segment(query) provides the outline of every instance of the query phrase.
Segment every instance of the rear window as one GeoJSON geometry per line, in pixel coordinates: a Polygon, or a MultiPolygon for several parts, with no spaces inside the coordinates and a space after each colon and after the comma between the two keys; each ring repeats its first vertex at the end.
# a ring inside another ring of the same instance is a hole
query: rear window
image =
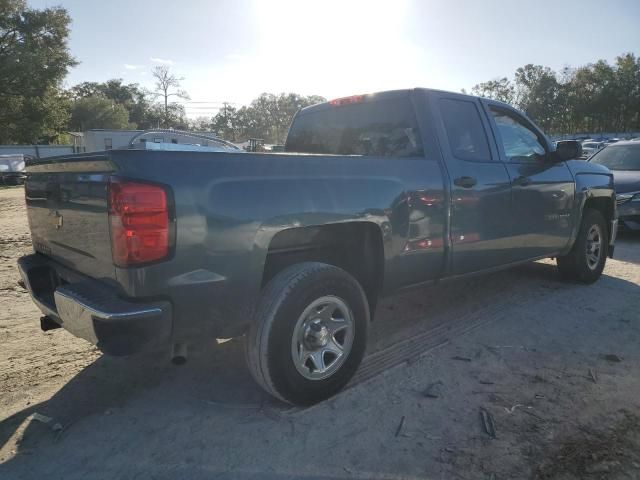
{"type": "Polygon", "coordinates": [[[440,110],[443,119],[448,140],[452,153],[457,159],[472,161],[492,161],[486,134],[479,113],[474,103],[468,101],[448,99],[440,99],[440,110]]]}
{"type": "Polygon", "coordinates": [[[408,98],[394,98],[332,107],[298,115],[291,128],[286,143],[286,151],[290,152],[328,154],[382,156],[410,157],[423,155],[423,147],[413,108],[408,98]]]}

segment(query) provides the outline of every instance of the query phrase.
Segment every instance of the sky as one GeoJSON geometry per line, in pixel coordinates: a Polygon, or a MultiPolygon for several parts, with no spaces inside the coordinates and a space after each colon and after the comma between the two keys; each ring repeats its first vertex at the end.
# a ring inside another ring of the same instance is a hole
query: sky
{"type": "Polygon", "coordinates": [[[80,64],[71,70],[64,84],[69,87],[83,81],[102,81],[115,78],[153,88],[152,67],[167,64],[175,74],[183,78],[182,85],[192,98],[185,105],[189,117],[212,116],[224,101],[238,106],[246,104],[263,92],[294,92],[306,95],[315,94],[330,98],[397,88],[428,87],[456,91],[493,78],[511,76],[517,68],[529,63],[540,64],[559,70],[566,66],[580,66],[603,58],[611,62],[624,51],[640,55],[640,0],[538,0],[534,1],[502,0],[208,0],[27,0],[32,8],[63,5],[73,19],[69,48],[80,64]]]}

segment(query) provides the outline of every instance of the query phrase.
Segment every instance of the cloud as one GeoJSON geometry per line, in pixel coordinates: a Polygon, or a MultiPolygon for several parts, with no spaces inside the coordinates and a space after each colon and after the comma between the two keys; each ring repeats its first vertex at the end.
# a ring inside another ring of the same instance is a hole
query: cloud
{"type": "Polygon", "coordinates": [[[160,58],[156,57],[152,57],[149,59],[153,62],[158,63],[164,65],[173,65],[175,62],[173,60],[160,58]]]}
{"type": "Polygon", "coordinates": [[[225,54],[225,58],[229,60],[238,60],[243,58],[245,57],[241,54],[237,53],[230,53],[226,55],[225,54]]]}
{"type": "Polygon", "coordinates": [[[127,70],[136,70],[143,67],[143,65],[128,64],[124,64],[124,68],[127,70]]]}

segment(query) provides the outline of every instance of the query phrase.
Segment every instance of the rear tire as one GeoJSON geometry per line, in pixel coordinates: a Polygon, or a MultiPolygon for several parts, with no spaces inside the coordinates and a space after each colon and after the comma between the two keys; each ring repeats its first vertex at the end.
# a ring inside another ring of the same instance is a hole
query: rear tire
{"type": "Polygon", "coordinates": [[[306,262],[291,266],[276,275],[265,287],[257,308],[254,320],[246,336],[245,350],[248,367],[257,383],[270,394],[288,403],[299,405],[309,405],[330,397],[344,387],[356,371],[363,357],[366,345],[367,331],[370,316],[366,296],[360,284],[346,271],[329,264],[306,262]]]}
{"type": "Polygon", "coordinates": [[[585,209],[583,215],[582,222],[575,242],[570,252],[565,256],[557,258],[557,264],[561,274],[565,279],[587,284],[595,282],[601,275],[605,265],[608,252],[608,228],[604,217],[600,211],[593,209],[585,209]]]}

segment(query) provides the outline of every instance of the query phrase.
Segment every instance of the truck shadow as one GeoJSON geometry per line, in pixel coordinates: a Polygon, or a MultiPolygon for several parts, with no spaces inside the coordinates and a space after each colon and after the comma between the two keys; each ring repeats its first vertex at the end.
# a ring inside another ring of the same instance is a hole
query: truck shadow
{"type": "MultiPolygon", "coordinates": [[[[50,424],[59,423],[66,429],[71,428],[83,419],[93,415],[111,415],[120,411],[132,400],[156,391],[158,395],[152,402],[155,410],[187,396],[191,402],[201,402],[203,406],[256,406],[272,400],[252,380],[244,364],[242,339],[235,339],[221,344],[198,345],[190,351],[189,360],[184,366],[172,366],[167,352],[140,355],[126,358],[102,356],[79,373],[47,401],[32,405],[0,422],[0,449],[34,412],[53,418],[50,424]]],[[[32,421],[27,425],[19,443],[20,450],[37,448],[41,440],[51,440],[51,435],[41,435],[48,427],[32,421]],[[31,431],[39,432],[32,436],[31,431]]]]}
{"type": "MultiPolygon", "coordinates": [[[[138,428],[163,422],[163,415],[184,408],[184,415],[195,415],[207,410],[249,411],[281,415],[291,408],[274,400],[256,386],[244,364],[243,339],[233,339],[222,343],[213,342],[192,348],[187,364],[179,367],[171,365],[166,354],[152,354],[129,358],[100,357],[68,382],[47,401],[27,407],[0,422],[0,450],[6,457],[9,450],[15,450],[15,456],[0,466],[0,470],[12,467],[45,469],[30,453],[51,447],[52,442],[65,443],[65,437],[73,435],[73,429],[87,420],[101,424],[100,417],[119,414],[135,405],[144,405],[142,418],[137,415],[138,428]],[[55,433],[47,426],[28,419],[35,412],[51,417],[65,428],[63,432],[55,433]]],[[[537,262],[499,273],[417,289],[382,301],[372,328],[369,353],[374,354],[456,319],[472,322],[478,319],[491,320],[504,306],[542,301],[550,296],[572,290],[587,288],[607,293],[613,289],[628,295],[630,291],[637,296],[638,284],[606,275],[594,286],[587,287],[562,282],[554,265],[547,262],[537,262]]],[[[590,294],[585,308],[598,308],[598,295],[590,294]]],[[[410,360],[399,354],[396,363],[410,360]]],[[[211,435],[225,435],[220,431],[211,435]]],[[[33,477],[40,477],[34,469],[33,477]]]]}

